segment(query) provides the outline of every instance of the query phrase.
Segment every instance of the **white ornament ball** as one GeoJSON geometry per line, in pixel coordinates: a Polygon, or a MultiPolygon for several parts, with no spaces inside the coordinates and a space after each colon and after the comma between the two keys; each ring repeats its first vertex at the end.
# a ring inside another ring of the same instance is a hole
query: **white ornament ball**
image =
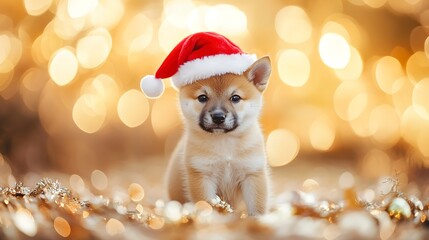
{"type": "Polygon", "coordinates": [[[160,79],[155,78],[153,75],[150,75],[146,76],[141,80],[140,85],[141,89],[146,96],[146,97],[151,98],[157,98],[161,96],[164,91],[165,87],[163,81],[160,79]]]}

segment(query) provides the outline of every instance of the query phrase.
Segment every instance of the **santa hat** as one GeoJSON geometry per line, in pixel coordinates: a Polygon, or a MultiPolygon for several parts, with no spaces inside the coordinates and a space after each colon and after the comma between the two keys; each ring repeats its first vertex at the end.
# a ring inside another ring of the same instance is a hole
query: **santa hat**
{"type": "Polygon", "coordinates": [[[190,35],[182,40],[169,54],[154,75],[145,76],[141,81],[141,89],[148,98],[157,98],[164,92],[164,85],[162,79],[171,77],[173,85],[178,88],[210,77],[227,73],[241,74],[249,68],[256,60],[256,55],[244,53],[238,46],[222,35],[212,32],[201,32],[190,35]]]}

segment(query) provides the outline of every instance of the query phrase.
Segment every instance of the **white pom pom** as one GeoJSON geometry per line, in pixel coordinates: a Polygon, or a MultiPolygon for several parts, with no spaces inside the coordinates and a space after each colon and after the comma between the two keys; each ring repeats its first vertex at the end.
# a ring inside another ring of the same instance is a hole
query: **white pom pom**
{"type": "Polygon", "coordinates": [[[149,98],[157,98],[162,95],[163,92],[165,87],[163,81],[160,79],[155,78],[153,75],[148,75],[143,78],[140,83],[140,86],[144,94],[149,98]]]}

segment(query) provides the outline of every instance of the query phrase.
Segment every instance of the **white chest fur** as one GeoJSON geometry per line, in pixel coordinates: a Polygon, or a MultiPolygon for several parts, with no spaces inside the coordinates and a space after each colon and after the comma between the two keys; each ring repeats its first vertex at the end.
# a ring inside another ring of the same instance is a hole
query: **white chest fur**
{"type": "Polygon", "coordinates": [[[250,174],[264,169],[266,164],[266,160],[263,148],[263,140],[262,136],[255,136],[244,139],[240,139],[224,135],[214,136],[212,138],[198,141],[189,141],[187,147],[191,146],[192,152],[185,151],[186,160],[193,169],[203,174],[212,184],[216,185],[216,193],[221,196],[224,200],[230,201],[233,199],[237,200],[239,186],[246,178],[250,174]]]}
{"type": "Polygon", "coordinates": [[[189,143],[189,145],[197,145],[193,147],[193,149],[197,148],[198,150],[191,153],[188,152],[189,162],[193,168],[200,171],[209,173],[215,170],[224,171],[222,172],[230,171],[234,174],[240,174],[240,172],[252,172],[257,171],[264,167],[266,161],[263,146],[262,138],[250,139],[240,139],[219,135],[221,136],[213,136],[213,138],[200,141],[194,141],[189,143]]]}

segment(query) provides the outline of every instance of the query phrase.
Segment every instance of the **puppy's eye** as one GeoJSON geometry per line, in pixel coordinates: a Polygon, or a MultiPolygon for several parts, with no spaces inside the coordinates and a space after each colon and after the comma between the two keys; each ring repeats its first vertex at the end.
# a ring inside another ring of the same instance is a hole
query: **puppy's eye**
{"type": "Polygon", "coordinates": [[[204,95],[199,95],[197,98],[197,99],[200,103],[204,103],[208,101],[208,96],[204,95]]]}
{"type": "Polygon", "coordinates": [[[231,95],[230,101],[234,103],[237,103],[241,101],[239,100],[243,99],[238,95],[233,95],[232,97],[231,95]]]}

